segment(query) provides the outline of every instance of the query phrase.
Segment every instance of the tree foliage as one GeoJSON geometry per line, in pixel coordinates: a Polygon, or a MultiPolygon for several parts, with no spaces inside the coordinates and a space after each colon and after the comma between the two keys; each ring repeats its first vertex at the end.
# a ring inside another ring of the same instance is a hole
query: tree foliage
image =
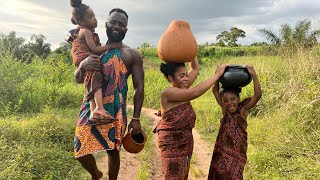
{"type": "Polygon", "coordinates": [[[277,46],[281,46],[291,48],[289,49],[304,48],[308,48],[312,47],[318,43],[317,38],[320,34],[320,30],[311,30],[311,21],[310,21],[306,19],[302,21],[298,21],[298,22],[293,28],[292,26],[288,24],[284,24],[280,26],[279,32],[278,34],[274,32],[271,30],[263,28],[258,30],[260,33],[262,35],[271,43],[277,46]]]}
{"type": "Polygon", "coordinates": [[[71,64],[73,62],[72,59],[71,51],[72,45],[70,43],[66,42],[62,42],[59,47],[52,52],[49,57],[55,58],[59,57],[63,57],[64,58],[64,62],[67,63],[71,64]]]}
{"type": "Polygon", "coordinates": [[[30,39],[31,39],[31,42],[26,43],[26,42],[25,38],[19,37],[17,36],[16,32],[12,31],[8,35],[4,34],[0,34],[0,47],[1,53],[9,53],[13,55],[13,57],[22,61],[27,62],[31,60],[35,56],[37,56],[43,59],[44,59],[51,53],[50,44],[45,42],[46,39],[45,36],[40,34],[38,35],[33,34],[30,39]]]}
{"type": "Polygon", "coordinates": [[[140,48],[147,48],[151,47],[149,43],[145,42],[141,44],[140,48]]]}
{"type": "Polygon", "coordinates": [[[21,37],[17,37],[16,32],[13,31],[8,34],[9,35],[1,34],[0,35],[0,49],[1,53],[6,53],[8,52],[18,59],[23,59],[24,55],[27,53],[27,49],[25,47],[25,39],[21,37]]]}
{"type": "Polygon", "coordinates": [[[45,42],[46,39],[44,35],[41,34],[37,35],[33,34],[31,37],[31,42],[29,42],[26,46],[26,47],[28,50],[30,52],[35,55],[39,56],[40,58],[44,59],[48,56],[51,51],[50,46],[50,44],[45,42]]]}
{"type": "Polygon", "coordinates": [[[239,38],[243,38],[247,36],[245,36],[245,31],[244,31],[241,29],[234,27],[233,27],[229,29],[231,30],[229,31],[224,31],[219,34],[216,38],[217,42],[218,41],[217,45],[224,46],[226,44],[231,47],[234,47],[239,45],[236,43],[239,38]]]}

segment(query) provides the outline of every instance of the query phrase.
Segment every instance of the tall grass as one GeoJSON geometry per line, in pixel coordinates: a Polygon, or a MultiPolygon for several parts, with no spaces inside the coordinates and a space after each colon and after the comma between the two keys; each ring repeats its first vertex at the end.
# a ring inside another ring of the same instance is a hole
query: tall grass
{"type": "MultiPolygon", "coordinates": [[[[74,67],[66,62],[62,56],[43,60],[36,58],[30,63],[24,63],[14,59],[11,55],[2,53],[0,60],[0,80],[2,84],[0,88],[0,160],[0,179],[79,179],[84,178],[77,172],[83,171],[78,162],[74,160],[72,155],[73,135],[77,113],[83,94],[83,86],[75,84],[73,76],[74,67]]],[[[256,70],[263,89],[263,96],[257,106],[252,110],[248,119],[248,161],[245,171],[245,178],[250,179],[320,179],[320,114],[320,63],[319,48],[312,51],[296,52],[295,55],[276,57],[277,56],[230,57],[223,59],[211,59],[201,65],[200,73],[195,84],[199,83],[213,74],[217,65],[221,63],[250,64],[254,66],[256,70]]],[[[196,127],[210,144],[215,142],[221,116],[221,111],[214,99],[213,94],[209,91],[202,96],[192,102],[197,114],[196,127]]],[[[159,70],[160,60],[154,56],[145,56],[145,97],[144,106],[156,109],[160,108],[159,100],[161,91],[170,85],[159,70]]],[[[253,85],[251,84],[242,89],[241,97],[242,99],[253,94],[253,85]]],[[[130,78],[128,102],[132,103],[133,88],[130,78]]],[[[148,154],[141,159],[149,158],[148,154]]]]}
{"type": "Polygon", "coordinates": [[[23,179],[80,179],[83,171],[79,164],[73,157],[73,143],[74,129],[76,121],[77,111],[70,109],[64,111],[47,108],[42,113],[32,116],[22,118],[10,117],[0,119],[0,156],[1,160],[0,167],[0,179],[14,179],[18,180],[23,179]]]}
{"type": "Polygon", "coordinates": [[[51,58],[44,60],[35,57],[31,63],[25,63],[13,58],[10,54],[4,54],[0,59],[0,70],[1,74],[0,79],[1,84],[0,91],[1,96],[0,101],[1,108],[0,111],[0,116],[14,115],[20,113],[36,113],[41,111],[42,107],[47,106],[58,108],[77,107],[83,95],[83,87],[80,85],[76,85],[73,75],[74,68],[72,65],[64,63],[64,58],[62,57],[55,59],[51,58]]]}
{"type": "MultiPolygon", "coordinates": [[[[223,59],[213,59],[201,65],[200,73],[195,84],[199,83],[213,74],[217,65],[221,63],[242,64],[250,64],[254,66],[257,72],[263,91],[263,96],[256,107],[252,109],[248,118],[248,162],[246,166],[245,175],[246,179],[320,179],[320,161],[320,77],[320,57],[317,51],[305,51],[303,52],[298,52],[293,56],[264,56],[242,57],[231,57],[223,59]]],[[[197,118],[196,127],[209,143],[214,143],[217,135],[220,121],[222,117],[221,111],[213,96],[211,90],[192,102],[197,114],[197,118]]],[[[154,66],[147,63],[150,68],[146,69],[145,88],[145,100],[144,105],[152,108],[159,109],[159,100],[161,91],[165,88],[169,86],[169,84],[160,72],[158,61],[151,58],[145,57],[150,61],[154,62],[154,66]]],[[[242,89],[241,97],[242,99],[253,94],[253,83],[242,89]]]]}
{"type": "MultiPolygon", "coordinates": [[[[275,57],[251,57],[231,58],[211,64],[203,68],[198,80],[198,83],[212,74],[217,64],[222,62],[238,64],[250,64],[254,66],[256,70],[263,89],[263,96],[258,105],[251,111],[251,115],[248,119],[248,139],[249,143],[248,156],[248,161],[245,173],[246,178],[251,179],[320,179],[320,161],[320,112],[320,60],[319,55],[313,52],[299,52],[293,57],[287,57],[283,58],[275,57]]],[[[195,108],[197,113],[197,127],[213,144],[217,134],[219,125],[219,121],[222,117],[221,112],[211,92],[207,93],[193,102],[195,108]]],[[[253,85],[251,84],[242,90],[241,94],[242,98],[249,96],[253,94],[253,85]]]]}
{"type": "Polygon", "coordinates": [[[81,178],[82,169],[79,164],[73,157],[73,140],[76,120],[83,92],[83,87],[75,83],[73,76],[74,67],[69,64],[64,63],[64,57],[43,59],[35,58],[28,64],[14,58],[9,53],[1,53],[0,62],[0,79],[1,83],[0,90],[0,156],[1,160],[0,167],[0,179],[77,179],[81,178]]]}

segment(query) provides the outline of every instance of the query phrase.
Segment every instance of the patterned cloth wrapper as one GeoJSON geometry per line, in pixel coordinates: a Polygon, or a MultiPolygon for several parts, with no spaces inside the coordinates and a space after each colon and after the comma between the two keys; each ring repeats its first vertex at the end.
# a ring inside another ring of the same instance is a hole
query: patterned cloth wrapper
{"type": "MultiPolygon", "coordinates": [[[[81,28],[86,28],[82,26],[78,26],[77,28],[69,31],[69,38],[67,41],[72,44],[71,54],[73,59],[73,62],[76,67],[78,67],[81,61],[82,61],[90,55],[93,54],[87,44],[85,40],[86,39],[78,39],[77,36],[81,28]]],[[[100,88],[102,87],[102,76],[101,72],[97,71],[87,71],[85,74],[84,84],[86,92],[86,97],[87,99],[91,99],[96,91],[100,88]]],[[[101,46],[100,40],[98,34],[93,32],[92,33],[96,46],[101,46]]]]}
{"type": "Polygon", "coordinates": [[[191,155],[187,156],[185,156],[173,158],[168,158],[162,157],[162,167],[164,175],[164,179],[167,180],[184,180],[188,179],[188,177],[190,166],[191,155]]]}
{"type": "Polygon", "coordinates": [[[190,159],[192,154],[193,148],[193,140],[192,129],[195,125],[196,115],[194,111],[190,102],[187,102],[171,109],[163,114],[161,119],[158,124],[154,130],[154,133],[157,133],[158,137],[158,144],[160,149],[162,161],[163,173],[166,179],[183,179],[188,176],[190,159]]]}
{"type": "Polygon", "coordinates": [[[120,57],[120,51],[117,49],[112,49],[100,57],[103,65],[102,71],[103,83],[102,89],[103,93],[103,102],[105,110],[117,119],[113,122],[107,124],[95,125],[90,125],[88,120],[90,116],[90,108],[89,101],[84,98],[80,111],[75,134],[74,147],[74,155],[76,158],[90,154],[96,153],[100,151],[117,149],[120,150],[124,133],[127,125],[126,104],[127,94],[128,89],[127,82],[127,76],[126,78],[127,71],[126,67],[120,57]]]}
{"type": "Polygon", "coordinates": [[[208,180],[228,180],[230,179],[234,180],[238,180],[243,179],[243,173],[245,164],[247,160],[246,151],[247,153],[247,131],[246,133],[247,125],[247,121],[241,117],[240,112],[241,107],[249,102],[250,98],[247,98],[241,102],[236,112],[232,114],[227,112],[225,116],[221,119],[219,130],[213,153],[208,178],[208,180]]]}

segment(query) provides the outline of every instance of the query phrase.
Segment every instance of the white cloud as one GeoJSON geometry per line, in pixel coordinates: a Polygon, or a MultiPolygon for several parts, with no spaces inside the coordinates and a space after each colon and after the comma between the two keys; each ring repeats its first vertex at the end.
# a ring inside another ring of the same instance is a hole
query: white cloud
{"type": "MultiPolygon", "coordinates": [[[[207,42],[212,43],[220,32],[227,30],[234,26],[244,30],[247,37],[239,40],[240,43],[247,44],[263,40],[256,30],[259,28],[268,28],[276,31],[281,24],[287,23],[293,25],[299,20],[307,19],[311,20],[313,28],[320,29],[320,1],[310,0],[246,0],[239,1],[229,0],[222,1],[214,0],[200,0],[196,1],[190,0],[164,0],[160,1],[156,0],[83,0],[83,3],[88,4],[94,11],[97,17],[99,23],[96,30],[99,34],[102,41],[106,41],[104,23],[110,10],[116,7],[121,8],[128,12],[129,17],[128,32],[125,39],[125,43],[133,47],[136,47],[147,41],[153,45],[157,45],[158,40],[163,32],[173,19],[185,20],[189,22],[197,40],[198,44],[207,42]]],[[[72,9],[68,0],[61,1],[43,0],[12,0],[1,2],[0,11],[0,28],[2,33],[7,33],[13,30],[17,31],[18,36],[30,37],[31,34],[44,34],[49,42],[56,46],[65,39],[68,31],[75,27],[70,21],[72,9]]]]}

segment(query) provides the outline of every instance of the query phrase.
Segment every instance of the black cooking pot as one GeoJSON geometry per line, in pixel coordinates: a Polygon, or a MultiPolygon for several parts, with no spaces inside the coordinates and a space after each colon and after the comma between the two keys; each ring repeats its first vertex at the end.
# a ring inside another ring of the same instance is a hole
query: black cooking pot
{"type": "Polygon", "coordinates": [[[252,80],[252,78],[247,69],[241,65],[234,64],[227,67],[226,68],[224,74],[220,77],[219,81],[222,85],[223,88],[234,87],[243,87],[249,84],[252,80]]]}

